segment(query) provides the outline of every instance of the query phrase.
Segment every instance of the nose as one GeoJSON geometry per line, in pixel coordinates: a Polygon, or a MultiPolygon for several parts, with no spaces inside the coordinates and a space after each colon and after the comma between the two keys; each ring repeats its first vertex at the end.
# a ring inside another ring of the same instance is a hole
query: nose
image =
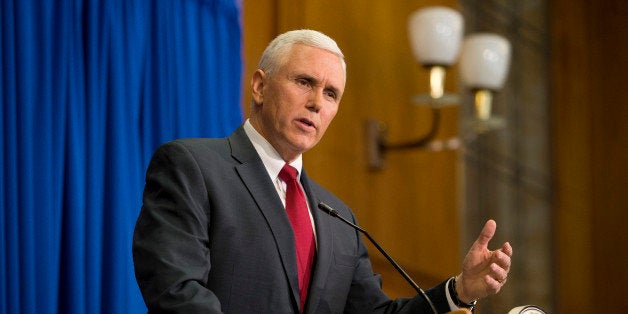
{"type": "Polygon", "coordinates": [[[320,111],[322,104],[324,100],[323,89],[321,88],[314,88],[312,91],[310,98],[307,105],[307,108],[312,111],[317,113],[320,111]]]}

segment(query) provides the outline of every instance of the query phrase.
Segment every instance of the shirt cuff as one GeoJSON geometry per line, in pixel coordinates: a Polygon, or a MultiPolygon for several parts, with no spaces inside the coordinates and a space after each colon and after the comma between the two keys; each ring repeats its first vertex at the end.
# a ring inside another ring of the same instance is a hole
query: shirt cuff
{"type": "Polygon", "coordinates": [[[450,289],[450,285],[452,284],[452,280],[454,280],[454,276],[447,281],[445,288],[447,300],[451,311],[462,309],[456,305],[452,298],[451,294],[449,293],[450,289]]]}

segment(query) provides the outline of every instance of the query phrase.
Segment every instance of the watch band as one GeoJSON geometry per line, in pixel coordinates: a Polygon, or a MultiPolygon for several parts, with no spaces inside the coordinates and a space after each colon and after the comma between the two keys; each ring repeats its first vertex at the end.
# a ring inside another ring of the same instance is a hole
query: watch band
{"type": "Polygon", "coordinates": [[[466,308],[472,311],[473,311],[475,306],[477,302],[477,300],[475,300],[469,303],[465,303],[460,300],[457,293],[456,288],[456,277],[452,277],[452,278],[449,285],[448,284],[449,293],[451,297],[453,302],[459,307],[466,308]]]}

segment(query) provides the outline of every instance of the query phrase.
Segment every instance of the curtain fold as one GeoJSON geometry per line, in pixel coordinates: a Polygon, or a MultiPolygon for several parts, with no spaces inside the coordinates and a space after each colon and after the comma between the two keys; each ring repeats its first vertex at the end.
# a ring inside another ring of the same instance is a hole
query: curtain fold
{"type": "Polygon", "coordinates": [[[160,144],[173,138],[226,136],[242,122],[241,98],[241,30],[237,0],[137,0],[58,0],[53,2],[29,0],[3,0],[0,5],[0,57],[2,61],[0,96],[0,147],[0,299],[0,313],[145,313],[146,309],[134,278],[131,254],[132,231],[140,208],[145,170],[153,151],[160,144]]]}

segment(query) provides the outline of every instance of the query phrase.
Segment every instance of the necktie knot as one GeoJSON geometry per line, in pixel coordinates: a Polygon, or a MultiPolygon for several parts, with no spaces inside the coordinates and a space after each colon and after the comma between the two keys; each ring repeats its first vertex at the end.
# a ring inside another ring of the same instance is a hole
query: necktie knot
{"type": "Polygon", "coordinates": [[[285,164],[283,168],[281,170],[279,174],[279,178],[283,181],[287,183],[296,180],[297,174],[297,169],[293,167],[288,164],[285,164]]]}

